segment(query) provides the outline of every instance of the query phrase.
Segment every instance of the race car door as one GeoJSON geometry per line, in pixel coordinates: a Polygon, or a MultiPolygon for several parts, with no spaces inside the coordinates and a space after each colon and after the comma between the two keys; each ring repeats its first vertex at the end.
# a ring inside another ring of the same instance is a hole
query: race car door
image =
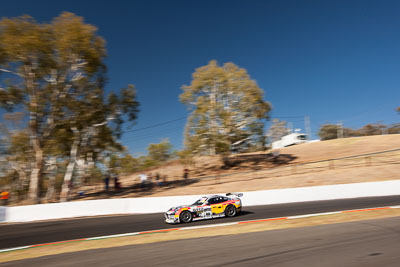
{"type": "Polygon", "coordinates": [[[222,213],[223,211],[223,207],[221,203],[223,201],[221,197],[214,197],[210,199],[209,199],[208,203],[211,207],[212,214],[216,215],[222,213]]]}

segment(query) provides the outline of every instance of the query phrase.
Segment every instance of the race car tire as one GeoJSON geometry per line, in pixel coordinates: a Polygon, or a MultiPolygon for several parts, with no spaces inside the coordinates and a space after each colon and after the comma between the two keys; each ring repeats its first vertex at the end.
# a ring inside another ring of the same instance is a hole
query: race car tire
{"type": "Polygon", "coordinates": [[[193,215],[188,211],[186,210],[182,212],[179,217],[180,218],[180,222],[184,223],[188,223],[192,221],[193,217],[193,215]]]}
{"type": "Polygon", "coordinates": [[[235,206],[231,205],[230,205],[226,207],[225,212],[225,216],[228,217],[233,217],[237,214],[237,210],[235,206]]]}

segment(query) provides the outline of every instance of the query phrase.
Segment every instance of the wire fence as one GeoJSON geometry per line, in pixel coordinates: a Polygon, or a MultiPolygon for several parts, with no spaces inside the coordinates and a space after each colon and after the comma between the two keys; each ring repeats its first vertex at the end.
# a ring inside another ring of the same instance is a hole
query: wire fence
{"type": "MultiPolygon", "coordinates": [[[[124,187],[118,193],[121,197],[130,192],[140,195],[142,193],[147,194],[151,194],[153,189],[159,188],[161,190],[176,187],[186,186],[191,184],[195,184],[202,181],[210,181],[197,186],[221,184],[235,182],[242,183],[250,180],[289,176],[293,175],[306,174],[330,170],[376,166],[386,166],[394,164],[400,164],[400,148],[395,149],[364,154],[313,161],[303,162],[285,162],[283,167],[281,164],[266,166],[254,166],[260,169],[252,169],[244,171],[225,170],[231,173],[222,173],[222,170],[210,175],[202,176],[191,175],[187,180],[182,176],[169,176],[167,182],[159,186],[154,178],[143,188],[137,178],[135,183],[124,187]]],[[[97,194],[103,190],[104,185],[99,183],[86,192],[97,194]]],[[[265,160],[270,163],[274,163],[274,159],[272,155],[264,154],[265,160]]],[[[214,171],[220,167],[216,165],[214,171]]],[[[203,167],[197,167],[201,169],[203,167]]],[[[279,156],[277,160],[279,161],[279,156]]],[[[236,167],[241,168],[241,166],[236,167]]]]}
{"type": "MultiPolygon", "coordinates": [[[[192,177],[190,178],[200,180],[211,179],[216,179],[235,178],[243,177],[244,174],[249,174],[253,173],[257,178],[261,178],[277,176],[283,176],[328,170],[357,167],[372,166],[377,166],[391,164],[400,164],[400,148],[396,148],[396,149],[350,156],[327,159],[315,161],[296,163],[288,163],[284,166],[266,167],[256,170],[241,171],[232,173],[218,174],[203,176],[192,177]]],[[[174,177],[178,179],[181,177],[174,177]]],[[[236,180],[238,179],[231,179],[236,180]]]]}

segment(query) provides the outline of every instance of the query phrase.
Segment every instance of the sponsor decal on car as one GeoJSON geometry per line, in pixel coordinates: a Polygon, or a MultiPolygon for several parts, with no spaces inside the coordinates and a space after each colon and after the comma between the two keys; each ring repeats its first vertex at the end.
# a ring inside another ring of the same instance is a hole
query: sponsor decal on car
{"type": "Polygon", "coordinates": [[[224,196],[220,195],[205,196],[201,198],[191,205],[180,206],[169,209],[165,214],[165,221],[168,223],[174,223],[187,222],[205,219],[209,219],[223,217],[227,216],[229,217],[236,216],[241,210],[241,201],[239,197],[243,195],[240,193],[229,193],[224,196]]]}

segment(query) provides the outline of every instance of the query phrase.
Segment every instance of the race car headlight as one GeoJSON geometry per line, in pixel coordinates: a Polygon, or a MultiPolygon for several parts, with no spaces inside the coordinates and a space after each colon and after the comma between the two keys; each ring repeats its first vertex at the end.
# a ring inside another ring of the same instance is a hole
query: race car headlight
{"type": "Polygon", "coordinates": [[[166,212],[169,214],[175,214],[176,212],[176,210],[171,208],[171,209],[166,212]]]}

